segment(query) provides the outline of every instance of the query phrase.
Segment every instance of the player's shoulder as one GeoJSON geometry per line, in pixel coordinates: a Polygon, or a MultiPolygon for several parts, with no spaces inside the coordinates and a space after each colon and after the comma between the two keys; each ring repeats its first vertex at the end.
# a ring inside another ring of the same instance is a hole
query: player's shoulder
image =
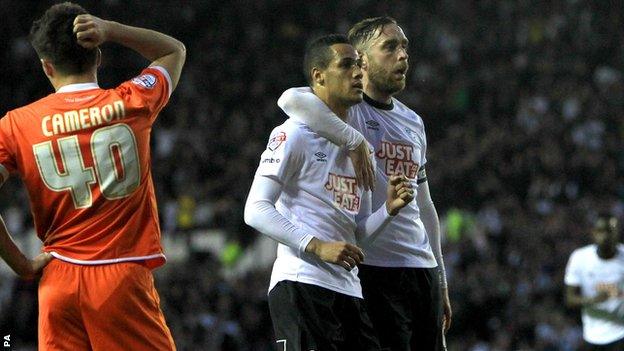
{"type": "Polygon", "coordinates": [[[167,86],[170,90],[171,86],[171,79],[166,69],[159,66],[148,66],[143,69],[134,76],[128,80],[123,82],[116,87],[107,90],[120,90],[124,91],[127,88],[136,88],[143,91],[152,91],[160,85],[167,86]]]}
{"type": "Polygon", "coordinates": [[[365,101],[363,101],[350,107],[347,111],[347,119],[350,123],[356,121],[361,120],[363,121],[372,118],[374,119],[376,117],[374,114],[370,116],[367,112],[367,108],[369,107],[365,101]]]}
{"type": "Polygon", "coordinates": [[[585,259],[596,255],[596,245],[594,244],[591,244],[584,246],[576,249],[572,252],[570,258],[573,259],[585,259]]]}
{"type": "Polygon", "coordinates": [[[288,119],[283,123],[275,127],[270,134],[269,139],[268,148],[274,150],[283,145],[290,149],[304,147],[305,141],[309,139],[313,134],[310,128],[305,124],[292,119],[288,119]]]}
{"type": "Polygon", "coordinates": [[[290,118],[286,120],[280,125],[276,126],[273,130],[271,134],[273,134],[278,131],[285,132],[292,136],[294,138],[299,138],[311,132],[310,128],[305,124],[290,118]]]}
{"type": "Polygon", "coordinates": [[[399,100],[393,97],[392,99],[394,106],[394,112],[403,117],[420,125],[424,125],[423,118],[412,109],[399,100]]]}
{"type": "Polygon", "coordinates": [[[49,95],[22,106],[16,108],[8,111],[1,119],[17,119],[22,118],[25,116],[29,116],[38,115],[37,111],[41,110],[43,108],[49,107],[50,103],[50,99],[55,95],[50,93],[49,95]]]}

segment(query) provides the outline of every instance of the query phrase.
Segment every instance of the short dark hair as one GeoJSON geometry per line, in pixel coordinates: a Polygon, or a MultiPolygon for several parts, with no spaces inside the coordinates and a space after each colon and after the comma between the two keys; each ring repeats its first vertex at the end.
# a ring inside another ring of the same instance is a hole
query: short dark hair
{"type": "Polygon", "coordinates": [[[78,44],[76,36],[73,32],[73,23],[76,16],[89,13],[79,5],[69,2],[65,2],[51,6],[42,17],[34,21],[30,31],[29,40],[40,58],[50,60],[58,71],[63,74],[79,74],[87,71],[96,64],[97,56],[97,49],[86,49],[78,44]]]}
{"type": "Polygon", "coordinates": [[[365,52],[368,48],[369,41],[375,37],[375,33],[379,30],[383,30],[383,27],[389,24],[397,24],[396,19],[386,16],[381,17],[367,18],[355,24],[348,32],[348,38],[351,44],[361,53],[365,52]]]}
{"type": "Polygon", "coordinates": [[[351,44],[345,35],[339,34],[330,34],[315,39],[310,42],[306,48],[304,58],[303,69],[307,80],[310,86],[313,86],[313,78],[311,74],[312,68],[317,67],[323,69],[327,68],[333,57],[330,47],[335,44],[351,44]]]}

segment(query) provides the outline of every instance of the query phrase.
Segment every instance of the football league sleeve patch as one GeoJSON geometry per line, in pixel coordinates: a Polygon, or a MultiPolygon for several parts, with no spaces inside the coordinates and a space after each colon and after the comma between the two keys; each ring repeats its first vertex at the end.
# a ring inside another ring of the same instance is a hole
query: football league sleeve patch
{"type": "Polygon", "coordinates": [[[171,80],[168,73],[164,68],[157,66],[150,66],[142,71],[140,74],[122,84],[118,89],[121,95],[126,97],[127,102],[134,107],[144,107],[149,113],[151,118],[154,119],[160,111],[167,103],[171,94],[171,80]]]}
{"type": "Polygon", "coordinates": [[[269,177],[278,181],[283,184],[290,178],[298,166],[297,157],[294,146],[294,142],[292,133],[288,133],[282,129],[275,129],[269,138],[266,149],[262,154],[256,174],[259,175],[269,177]]]}

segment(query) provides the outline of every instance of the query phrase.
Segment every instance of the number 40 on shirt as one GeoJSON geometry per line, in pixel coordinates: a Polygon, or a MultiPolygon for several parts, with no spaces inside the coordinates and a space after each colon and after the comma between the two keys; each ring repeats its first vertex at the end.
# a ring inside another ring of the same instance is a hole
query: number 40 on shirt
{"type": "Polygon", "coordinates": [[[109,200],[122,198],[131,194],[140,185],[140,168],[135,135],[128,125],[122,123],[94,130],[90,140],[90,150],[92,154],[95,167],[86,167],[77,136],[75,135],[57,139],[58,148],[60,152],[63,171],[60,170],[54,156],[52,141],[47,141],[32,146],[38,168],[44,184],[50,189],[57,192],[70,191],[75,208],[88,208],[93,204],[91,186],[98,181],[102,195],[109,200]]]}

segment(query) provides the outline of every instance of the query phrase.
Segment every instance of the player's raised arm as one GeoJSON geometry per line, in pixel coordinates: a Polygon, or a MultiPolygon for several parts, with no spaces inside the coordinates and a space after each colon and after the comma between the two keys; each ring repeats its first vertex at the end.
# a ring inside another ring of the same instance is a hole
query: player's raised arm
{"type": "Polygon", "coordinates": [[[298,88],[290,88],[283,93],[278,100],[278,106],[289,116],[307,125],[313,130],[333,143],[340,146],[346,146],[349,150],[349,156],[354,166],[358,183],[362,184],[366,190],[374,189],[374,166],[369,157],[371,152],[368,143],[360,132],[343,121],[319,98],[315,95],[309,87],[300,87],[298,88]]]}
{"type": "Polygon", "coordinates": [[[177,86],[186,57],[186,49],[183,43],[174,38],[159,32],[152,30],[130,26],[112,21],[108,21],[89,14],[85,14],[76,16],[74,23],[74,30],[79,44],[86,48],[94,48],[106,42],[114,42],[127,47],[137,52],[152,62],[151,66],[160,66],[166,69],[171,79],[172,87],[172,91],[177,86]]]}

